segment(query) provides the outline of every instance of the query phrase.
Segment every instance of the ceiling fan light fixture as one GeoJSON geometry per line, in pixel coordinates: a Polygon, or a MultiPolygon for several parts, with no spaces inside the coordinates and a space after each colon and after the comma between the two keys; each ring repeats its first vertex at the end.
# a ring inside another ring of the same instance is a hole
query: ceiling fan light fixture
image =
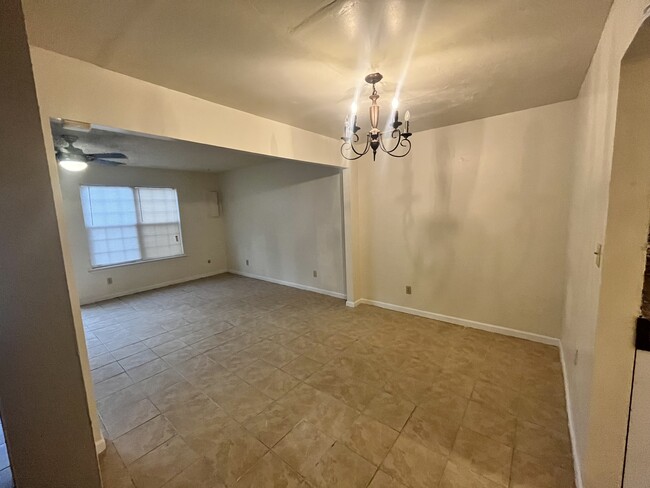
{"type": "Polygon", "coordinates": [[[89,133],[92,129],[92,125],[86,122],[78,121],[67,119],[61,119],[61,125],[64,130],[68,130],[85,133],[89,133]]]}
{"type": "Polygon", "coordinates": [[[80,171],[85,170],[88,166],[88,162],[109,166],[124,166],[125,162],[115,161],[113,159],[128,159],[126,155],[117,152],[101,153],[86,153],[81,149],[73,145],[78,139],[77,135],[62,134],[59,142],[55,141],[56,158],[62,168],[71,171],[80,171]],[[67,146],[63,146],[61,141],[67,142],[67,146]]]}
{"type": "Polygon", "coordinates": [[[77,172],[85,170],[88,166],[87,162],[79,160],[80,159],[66,158],[65,157],[59,160],[59,166],[63,169],[73,172],[77,172]]]}

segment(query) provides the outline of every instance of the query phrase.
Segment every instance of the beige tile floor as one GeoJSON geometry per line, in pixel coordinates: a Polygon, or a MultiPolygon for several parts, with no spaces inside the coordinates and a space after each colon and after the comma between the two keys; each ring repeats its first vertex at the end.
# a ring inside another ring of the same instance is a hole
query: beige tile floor
{"type": "Polygon", "coordinates": [[[565,409],[561,368],[556,348],[371,307],[346,308],[341,300],[237,276],[224,275],[82,308],[99,412],[108,446],[100,461],[106,488],[250,487],[493,488],[573,488],[572,461],[565,409]]]}

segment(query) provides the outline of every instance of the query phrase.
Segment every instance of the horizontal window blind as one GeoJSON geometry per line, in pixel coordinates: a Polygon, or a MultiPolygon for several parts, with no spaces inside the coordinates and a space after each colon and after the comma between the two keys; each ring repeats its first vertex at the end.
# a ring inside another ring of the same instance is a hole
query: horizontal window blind
{"type": "Polygon", "coordinates": [[[91,262],[92,268],[183,255],[183,249],[177,193],[173,188],[118,187],[105,186],[81,186],[80,191],[84,220],[88,235],[91,262]]]}
{"type": "Polygon", "coordinates": [[[169,188],[136,188],[140,210],[141,236],[142,248],[145,259],[153,259],[181,254],[183,251],[180,236],[180,222],[176,191],[169,188]]]}

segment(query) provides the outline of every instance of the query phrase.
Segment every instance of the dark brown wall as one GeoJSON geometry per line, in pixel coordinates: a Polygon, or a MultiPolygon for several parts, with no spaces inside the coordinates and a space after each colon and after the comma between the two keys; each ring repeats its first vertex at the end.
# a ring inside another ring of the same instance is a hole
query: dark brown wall
{"type": "Polygon", "coordinates": [[[642,316],[650,319],[650,233],[648,236],[648,245],[646,253],[646,265],[645,270],[643,291],[642,304],[642,316]]]}
{"type": "Polygon", "coordinates": [[[0,152],[0,408],[17,488],[99,488],[101,484],[78,351],[47,162],[20,0],[1,0],[0,5],[0,152]]]}

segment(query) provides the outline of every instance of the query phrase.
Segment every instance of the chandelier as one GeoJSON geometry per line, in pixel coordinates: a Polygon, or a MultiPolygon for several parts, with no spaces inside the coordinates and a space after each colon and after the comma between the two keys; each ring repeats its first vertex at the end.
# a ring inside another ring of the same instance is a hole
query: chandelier
{"type": "Polygon", "coordinates": [[[358,132],[361,128],[357,126],[356,103],[353,104],[351,117],[346,115],[343,142],[341,149],[341,153],[344,158],[350,160],[357,160],[371,150],[375,161],[378,148],[393,157],[405,157],[411,149],[409,126],[410,114],[407,110],[403,118],[406,124],[404,133],[400,129],[402,123],[399,119],[396,99],[393,100],[393,117],[388,130],[383,131],[378,128],[379,122],[379,106],[377,102],[379,96],[376,89],[375,84],[382,80],[383,76],[379,73],[373,73],[366,76],[365,80],[368,84],[372,84],[372,93],[369,98],[372,102],[369,111],[371,128],[365,139],[365,145],[359,143],[360,139],[358,132]]]}

